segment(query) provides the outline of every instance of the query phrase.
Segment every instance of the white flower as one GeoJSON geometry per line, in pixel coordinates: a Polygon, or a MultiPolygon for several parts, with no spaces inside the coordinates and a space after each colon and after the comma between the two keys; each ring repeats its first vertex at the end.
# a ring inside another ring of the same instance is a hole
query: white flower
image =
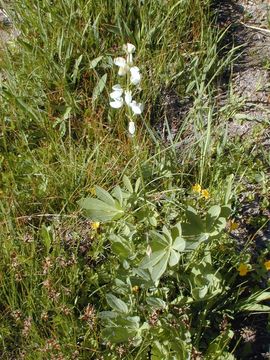
{"type": "Polygon", "coordinates": [[[132,120],[131,122],[130,120],[128,130],[131,136],[134,136],[136,129],[135,124],[132,120]]]}
{"type": "Polygon", "coordinates": [[[130,54],[135,52],[136,48],[133,44],[129,43],[128,43],[124,45],[123,44],[123,49],[126,53],[130,54]]]}
{"type": "Polygon", "coordinates": [[[113,91],[113,92],[110,93],[110,97],[114,100],[110,102],[110,106],[113,108],[117,108],[115,109],[121,108],[124,102],[122,97],[123,91],[123,90],[119,84],[117,84],[112,87],[113,91]]]}
{"type": "Polygon", "coordinates": [[[134,66],[135,67],[131,67],[130,70],[131,75],[130,82],[135,85],[138,85],[140,83],[141,79],[140,71],[138,67],[134,66]]]}
{"type": "Polygon", "coordinates": [[[123,76],[127,74],[129,70],[130,69],[128,64],[127,63],[126,59],[122,57],[118,57],[114,59],[114,64],[118,66],[119,67],[118,74],[119,76],[123,76]]]}
{"type": "Polygon", "coordinates": [[[114,92],[110,93],[110,97],[113,99],[116,99],[121,97],[123,93],[123,90],[119,84],[117,84],[112,87],[113,91],[114,92]]]}
{"type": "Polygon", "coordinates": [[[133,100],[130,104],[130,106],[132,110],[135,115],[140,115],[142,113],[143,109],[143,104],[141,103],[137,103],[137,102],[133,100]]]}
{"type": "Polygon", "coordinates": [[[125,93],[125,101],[128,106],[130,106],[130,105],[132,101],[132,94],[130,90],[126,90],[125,93]]]}
{"type": "Polygon", "coordinates": [[[128,43],[125,45],[123,45],[123,50],[126,52],[127,56],[127,63],[128,65],[132,65],[133,61],[133,56],[131,55],[135,52],[136,48],[133,44],[128,43]]]}
{"type": "Polygon", "coordinates": [[[110,106],[113,108],[117,109],[122,107],[124,102],[122,97],[116,99],[115,100],[110,102],[110,106]]]}

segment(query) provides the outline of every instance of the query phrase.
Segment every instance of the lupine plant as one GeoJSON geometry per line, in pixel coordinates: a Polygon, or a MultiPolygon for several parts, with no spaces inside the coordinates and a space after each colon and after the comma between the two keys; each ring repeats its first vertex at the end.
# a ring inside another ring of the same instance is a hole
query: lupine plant
{"type": "MultiPolygon", "coordinates": [[[[79,202],[87,217],[102,224],[104,241],[108,241],[112,257],[107,258],[114,264],[114,268],[107,269],[111,284],[105,297],[107,304],[98,314],[102,327],[101,336],[112,352],[120,345],[127,351],[134,353],[134,358],[143,359],[150,353],[150,359],[197,359],[196,354],[204,353],[209,360],[220,359],[236,359],[228,350],[234,334],[226,314],[232,319],[243,311],[270,310],[259,302],[268,298],[270,294],[261,291],[252,293],[247,292],[241,301],[235,302],[240,294],[245,292],[245,287],[237,286],[237,268],[238,264],[233,256],[227,258],[226,262],[215,255],[219,244],[226,242],[225,228],[231,213],[230,195],[231,178],[228,179],[228,186],[223,205],[213,205],[207,208],[204,203],[207,199],[198,192],[198,185],[193,186],[192,191],[195,203],[188,199],[177,206],[175,202],[180,200],[176,192],[158,202],[150,201],[139,178],[133,186],[128,178],[123,176],[124,187],[115,186],[111,194],[100,187],[96,187],[96,198],[86,198],[79,202]],[[227,323],[223,330],[219,330],[225,315],[227,323]],[[169,201],[175,205],[166,206],[169,201]]],[[[226,247],[234,247],[233,243],[228,241],[226,247]]]]}
{"type": "Polygon", "coordinates": [[[118,68],[118,76],[124,79],[123,85],[117,84],[112,87],[112,91],[110,94],[111,101],[110,102],[110,106],[115,109],[119,109],[126,105],[128,111],[127,115],[129,120],[128,130],[131,136],[134,136],[136,129],[134,118],[137,114],[138,115],[142,114],[143,108],[143,104],[138,102],[133,99],[134,95],[140,90],[139,86],[141,81],[141,75],[140,70],[137,66],[133,66],[133,55],[136,49],[133,44],[128,43],[122,47],[126,55],[126,58],[122,57],[118,57],[114,59],[114,63],[118,68]]]}

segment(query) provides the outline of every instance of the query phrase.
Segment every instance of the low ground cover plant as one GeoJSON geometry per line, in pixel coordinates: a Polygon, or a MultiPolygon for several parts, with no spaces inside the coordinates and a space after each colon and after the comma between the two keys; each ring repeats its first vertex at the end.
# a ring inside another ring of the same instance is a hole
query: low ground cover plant
{"type": "MultiPolygon", "coordinates": [[[[233,51],[222,59],[219,53],[219,44],[225,35],[216,29],[210,1],[162,1],[104,1],[64,0],[60,2],[26,0],[4,5],[20,35],[1,48],[0,221],[1,250],[0,255],[0,358],[5,359],[161,359],[245,359],[252,354],[252,344],[258,335],[251,323],[257,319],[266,330],[269,310],[269,244],[257,249],[256,235],[267,227],[269,154],[251,139],[229,139],[226,122],[238,111],[237,102],[230,100],[221,110],[215,107],[215,82],[224,69],[229,67],[233,59],[233,51]],[[259,215],[241,215],[241,203],[260,199],[259,215]],[[240,230],[248,224],[252,233],[242,235],[240,230]],[[187,102],[189,106],[183,117],[179,111],[187,102]],[[175,103],[175,93],[177,98],[185,102],[175,103]]],[[[265,124],[259,124],[254,130],[254,137],[258,139],[265,130],[265,124]]]]}

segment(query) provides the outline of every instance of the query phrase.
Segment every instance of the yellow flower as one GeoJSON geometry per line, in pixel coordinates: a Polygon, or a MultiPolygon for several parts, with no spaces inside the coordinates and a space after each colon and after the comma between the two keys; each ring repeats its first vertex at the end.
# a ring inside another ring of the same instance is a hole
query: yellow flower
{"type": "Polygon", "coordinates": [[[132,292],[134,293],[138,293],[140,289],[139,286],[136,285],[132,287],[132,292]]]}
{"type": "Polygon", "coordinates": [[[209,192],[207,191],[209,190],[204,189],[202,190],[201,191],[201,195],[202,195],[204,199],[208,199],[210,196],[209,192]]]}
{"type": "Polygon", "coordinates": [[[268,270],[269,272],[270,268],[270,260],[267,261],[266,262],[265,260],[264,265],[267,271],[268,270]]]}
{"type": "Polygon", "coordinates": [[[229,223],[229,230],[230,232],[235,230],[239,228],[239,224],[234,221],[235,220],[230,220],[229,223]]]}
{"type": "Polygon", "coordinates": [[[192,191],[196,193],[200,193],[201,191],[202,190],[200,185],[196,183],[196,184],[192,186],[192,191]]]}
{"type": "Polygon", "coordinates": [[[247,264],[241,263],[240,264],[237,270],[239,271],[239,275],[242,276],[248,275],[247,274],[249,270],[249,266],[247,264]]]}
{"type": "Polygon", "coordinates": [[[91,226],[92,230],[97,230],[100,226],[100,222],[94,222],[90,224],[92,225],[91,226]]]}
{"type": "Polygon", "coordinates": [[[93,196],[96,196],[96,191],[95,187],[91,187],[89,191],[91,192],[89,193],[93,196]]]}

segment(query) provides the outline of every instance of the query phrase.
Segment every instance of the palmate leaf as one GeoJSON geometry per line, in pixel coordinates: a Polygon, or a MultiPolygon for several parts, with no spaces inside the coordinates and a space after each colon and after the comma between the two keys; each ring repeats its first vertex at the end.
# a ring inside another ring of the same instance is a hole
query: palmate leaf
{"type": "Polygon", "coordinates": [[[104,329],[103,329],[101,333],[101,337],[113,343],[118,343],[127,342],[131,339],[136,336],[137,332],[135,329],[113,326],[109,326],[104,329]]]}
{"type": "MultiPolygon", "coordinates": [[[[81,207],[84,211],[86,216],[95,221],[102,221],[104,222],[109,221],[116,220],[120,218],[124,215],[123,202],[123,197],[118,200],[114,199],[112,195],[108,192],[99,186],[95,186],[97,198],[93,198],[89,197],[84,199],[82,199],[78,202],[81,207]]],[[[121,193],[121,189],[119,187],[117,196],[120,190],[121,193]]]]}
{"type": "Polygon", "coordinates": [[[161,250],[153,252],[150,256],[146,256],[143,260],[140,266],[141,269],[149,269],[149,270],[154,266],[161,260],[164,255],[164,250],[161,250]]]}
{"type": "MultiPolygon", "coordinates": [[[[141,332],[145,329],[144,325],[140,326],[140,319],[138,316],[128,317],[124,317],[119,315],[113,319],[113,322],[109,321],[106,327],[102,331],[101,336],[107,340],[113,343],[127,342],[132,339],[137,338],[136,340],[140,342],[141,338],[141,332]]],[[[106,320],[103,316],[103,318],[106,323],[106,320]]]]}
{"type": "Polygon", "coordinates": [[[185,250],[186,242],[181,236],[181,227],[180,223],[179,223],[170,230],[167,227],[163,226],[163,232],[161,233],[154,231],[150,231],[152,253],[150,256],[146,256],[143,260],[140,266],[141,269],[148,269],[151,275],[152,280],[155,282],[159,280],[166,270],[168,266],[173,267],[179,262],[181,253],[185,250]]]}
{"type": "Polygon", "coordinates": [[[82,199],[78,202],[81,208],[84,209],[84,212],[86,216],[95,221],[102,221],[104,222],[109,221],[116,220],[120,218],[124,215],[124,210],[118,205],[116,201],[115,200],[114,205],[110,205],[101,200],[94,198],[89,198],[91,197],[83,199],[82,199]]]}
{"type": "Polygon", "coordinates": [[[134,254],[134,248],[132,240],[128,238],[129,239],[124,238],[124,237],[119,235],[111,234],[109,237],[111,241],[111,248],[114,253],[122,260],[125,260],[129,258],[129,256],[135,255],[134,254]]]}
{"type": "Polygon", "coordinates": [[[163,235],[163,234],[153,230],[152,229],[149,233],[149,234],[151,241],[151,247],[153,252],[160,251],[158,250],[162,250],[166,247],[169,246],[169,242],[167,237],[163,235]]]}

